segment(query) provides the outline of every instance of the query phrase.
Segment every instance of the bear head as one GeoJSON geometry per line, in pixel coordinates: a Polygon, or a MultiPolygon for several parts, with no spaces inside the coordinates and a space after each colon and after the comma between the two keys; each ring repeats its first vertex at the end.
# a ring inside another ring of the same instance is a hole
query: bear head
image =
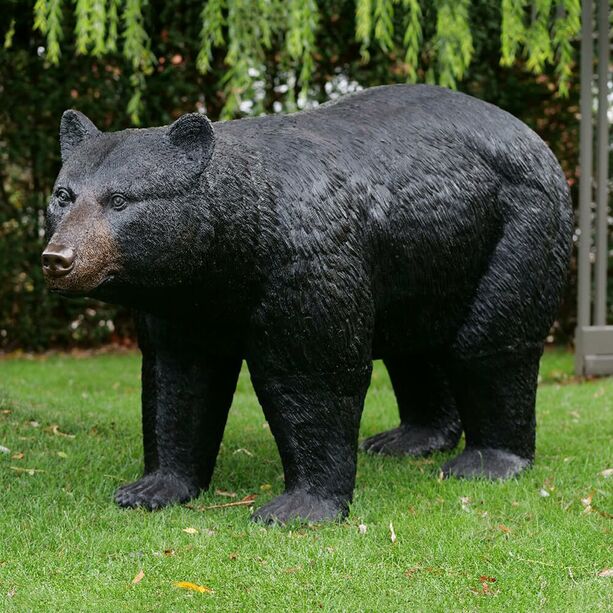
{"type": "Polygon", "coordinates": [[[67,295],[86,295],[122,303],[122,294],[131,291],[183,286],[198,272],[213,237],[213,230],[201,189],[202,176],[210,161],[214,149],[215,139],[212,123],[202,114],[186,114],[167,127],[129,130],[107,133],[99,131],[87,117],[78,111],[68,110],[62,116],[60,134],[62,164],[46,213],[46,234],[48,243],[42,255],[42,264],[46,283],[51,290],[67,295]]]}

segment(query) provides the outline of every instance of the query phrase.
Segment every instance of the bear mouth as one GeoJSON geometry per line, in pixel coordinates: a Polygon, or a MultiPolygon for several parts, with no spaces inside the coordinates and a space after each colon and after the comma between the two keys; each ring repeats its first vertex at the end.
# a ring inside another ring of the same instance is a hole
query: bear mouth
{"type": "Polygon", "coordinates": [[[104,292],[105,288],[112,284],[115,279],[115,273],[110,273],[96,286],[94,288],[85,290],[68,288],[49,288],[52,293],[70,298],[89,297],[99,298],[104,292]]]}

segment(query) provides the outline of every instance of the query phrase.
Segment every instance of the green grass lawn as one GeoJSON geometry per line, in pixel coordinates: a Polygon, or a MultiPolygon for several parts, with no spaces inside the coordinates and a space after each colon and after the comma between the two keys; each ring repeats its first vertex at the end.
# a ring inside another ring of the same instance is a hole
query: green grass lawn
{"type": "MultiPolygon", "coordinates": [[[[176,507],[154,513],[121,510],[111,501],[114,488],[140,475],[141,463],[139,400],[139,358],[135,353],[79,358],[59,355],[42,358],[0,359],[0,445],[6,448],[0,455],[0,611],[373,611],[566,611],[613,610],[613,579],[599,576],[604,569],[613,567],[613,542],[611,527],[613,478],[600,474],[613,466],[613,379],[571,382],[572,356],[553,351],[544,358],[539,393],[537,459],[533,469],[519,479],[503,483],[438,480],[439,467],[448,454],[421,460],[360,456],[356,489],[350,517],[345,523],[314,527],[268,528],[250,523],[248,506],[204,510],[176,507]],[[214,590],[203,594],[174,586],[183,580],[214,590]],[[397,537],[392,543],[390,523],[397,537]],[[131,582],[142,571],[142,580],[131,582]]],[[[276,448],[245,371],[240,379],[212,487],[195,502],[196,507],[228,503],[256,493],[258,506],[283,490],[281,467],[276,448]]],[[[362,438],[397,424],[394,396],[384,367],[377,363],[362,422],[362,438]]]]}

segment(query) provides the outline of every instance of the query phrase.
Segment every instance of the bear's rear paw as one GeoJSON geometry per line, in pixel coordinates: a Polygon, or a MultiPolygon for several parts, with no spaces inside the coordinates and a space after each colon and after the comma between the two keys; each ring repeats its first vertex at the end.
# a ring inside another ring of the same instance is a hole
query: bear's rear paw
{"type": "Polygon", "coordinates": [[[144,476],[135,482],[120,487],[115,494],[115,500],[120,506],[129,508],[134,507],[142,507],[152,511],[176,503],[183,503],[197,496],[200,491],[196,484],[188,480],[181,479],[170,473],[159,470],[144,476]]]}
{"type": "Polygon", "coordinates": [[[368,438],[361,445],[361,449],[367,453],[396,456],[401,456],[405,455],[418,457],[428,455],[434,452],[451,450],[456,446],[460,437],[459,429],[455,431],[446,431],[432,427],[408,425],[401,425],[396,428],[368,438]]]}
{"type": "Polygon", "coordinates": [[[347,516],[348,512],[348,505],[332,499],[326,499],[318,497],[301,490],[296,490],[280,495],[254,512],[252,517],[253,521],[269,524],[284,524],[294,520],[311,523],[339,520],[347,516]]]}
{"type": "Polygon", "coordinates": [[[451,476],[470,479],[481,478],[494,480],[512,478],[531,466],[531,460],[503,450],[488,448],[466,448],[460,455],[446,463],[442,469],[443,475],[447,477],[451,476]]]}

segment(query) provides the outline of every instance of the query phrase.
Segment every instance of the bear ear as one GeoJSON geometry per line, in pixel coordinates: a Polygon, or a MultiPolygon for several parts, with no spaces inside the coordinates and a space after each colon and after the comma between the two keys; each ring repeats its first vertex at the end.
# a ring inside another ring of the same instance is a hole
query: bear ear
{"type": "Polygon", "coordinates": [[[213,126],[209,119],[204,114],[198,113],[190,113],[182,116],[169,126],[168,133],[169,139],[172,145],[181,149],[189,159],[200,163],[204,165],[208,162],[212,154],[215,144],[215,136],[213,126]]]}
{"type": "Polygon", "coordinates": [[[74,110],[67,110],[62,115],[60,127],[60,144],[62,161],[65,162],[70,156],[73,150],[81,144],[86,139],[99,133],[99,131],[90,119],[78,111],[74,110]]]}

